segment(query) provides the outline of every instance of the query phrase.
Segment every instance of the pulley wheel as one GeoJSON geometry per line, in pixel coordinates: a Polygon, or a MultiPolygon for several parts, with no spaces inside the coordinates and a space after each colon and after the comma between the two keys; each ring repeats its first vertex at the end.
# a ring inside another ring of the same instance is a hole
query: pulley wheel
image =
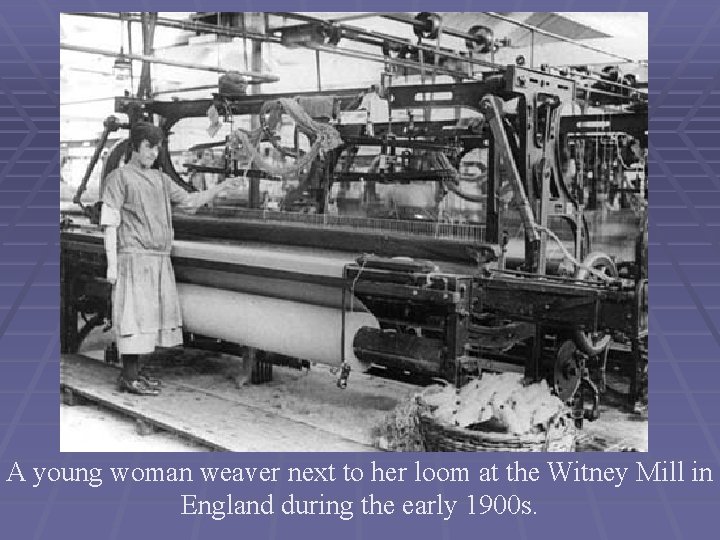
{"type": "Polygon", "coordinates": [[[339,43],[343,36],[343,32],[341,28],[333,26],[325,30],[325,32],[327,39],[327,44],[330,45],[335,46],[339,43]]]}
{"type": "Polygon", "coordinates": [[[415,34],[418,38],[433,39],[437,39],[439,32],[440,24],[442,19],[440,15],[436,13],[426,12],[421,12],[415,17],[416,23],[413,29],[415,34]]]}
{"type": "Polygon", "coordinates": [[[553,380],[554,388],[559,398],[565,403],[574,396],[580,385],[582,375],[575,358],[575,354],[577,350],[575,344],[571,341],[565,341],[558,351],[554,367],[553,380]]]}
{"type": "Polygon", "coordinates": [[[493,35],[491,30],[487,27],[480,25],[475,25],[469,29],[468,34],[473,37],[466,39],[466,46],[469,51],[480,54],[486,54],[491,52],[493,43],[493,35]]]}
{"type": "Polygon", "coordinates": [[[636,88],[638,83],[637,82],[637,77],[633,74],[625,74],[622,78],[622,84],[629,87],[636,88]]]}
{"type": "Polygon", "coordinates": [[[607,81],[611,82],[616,83],[621,81],[621,72],[617,66],[605,66],[602,70],[601,78],[607,81]]]}
{"type": "MultiPolygon", "coordinates": [[[[583,262],[583,266],[577,268],[575,274],[575,279],[591,281],[600,281],[600,278],[589,270],[589,268],[603,275],[613,278],[618,278],[618,273],[617,268],[612,260],[608,255],[600,252],[593,252],[588,255],[583,262]]],[[[610,334],[587,332],[579,329],[575,331],[574,339],[575,343],[580,350],[591,356],[596,356],[604,351],[609,344],[611,338],[610,334]]]]}

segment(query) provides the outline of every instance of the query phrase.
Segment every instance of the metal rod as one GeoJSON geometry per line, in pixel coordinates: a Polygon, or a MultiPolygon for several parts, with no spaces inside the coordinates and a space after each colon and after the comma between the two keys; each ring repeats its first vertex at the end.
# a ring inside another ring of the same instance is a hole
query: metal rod
{"type": "MultiPolygon", "coordinates": [[[[281,43],[281,38],[273,35],[253,33],[231,27],[157,17],[156,25],[182,30],[232,37],[245,37],[264,42],[281,43]]],[[[367,53],[337,47],[315,46],[309,48],[343,56],[347,56],[380,62],[388,61],[393,64],[408,67],[418,68],[417,62],[381,57],[367,53]]],[[[434,51],[434,47],[415,44],[408,40],[377,32],[373,32],[350,26],[334,24],[334,26],[351,33],[343,37],[353,39],[352,34],[370,36],[400,44],[412,45],[420,50],[434,51]]],[[[473,64],[496,69],[504,68],[506,66],[445,51],[441,53],[446,57],[473,64]]],[[[65,13],[69,15],[112,20],[120,18],[115,13],[93,12],[65,13]]],[[[629,86],[605,80],[591,75],[581,74],[584,79],[602,82],[620,88],[628,88],[641,95],[646,95],[646,93],[629,86]]],[[[289,17],[309,22],[328,23],[321,19],[293,13],[275,12],[276,15],[289,17]]],[[[377,14],[385,18],[413,25],[415,21],[396,14],[377,14]]],[[[453,29],[443,28],[445,34],[463,38],[474,39],[471,35],[453,29]]],[[[469,74],[441,69],[437,72],[465,79],[472,78],[469,74]]],[[[140,21],[139,16],[132,13],[124,13],[125,20],[136,22],[140,21]]],[[[645,62],[629,59],[622,59],[627,63],[645,65],[645,62]]],[[[575,42],[567,38],[557,38],[587,48],[591,46],[575,42]]],[[[510,19],[509,22],[529,27],[529,25],[510,19]]],[[[613,55],[599,49],[595,52],[613,55]]],[[[551,33],[532,28],[546,35],[551,33]]],[[[493,13],[486,13],[492,16],[500,16],[493,13]]]]}
{"type": "MultiPolygon", "coordinates": [[[[214,67],[154,57],[154,56],[134,54],[132,55],[126,54],[125,57],[129,59],[143,61],[151,63],[196,70],[221,73],[225,73],[229,70],[214,67]]],[[[117,52],[94,48],[69,44],[65,43],[61,43],[60,48],[64,50],[68,50],[111,57],[117,57],[117,52]]],[[[242,76],[252,78],[257,81],[268,82],[275,82],[279,80],[278,77],[261,73],[247,72],[238,72],[242,76]]]]}
{"type": "MultiPolygon", "coordinates": [[[[155,30],[155,21],[157,18],[157,12],[142,12],[141,17],[142,21],[141,25],[142,33],[142,52],[144,56],[154,57],[154,47],[153,49],[155,30]]],[[[143,61],[142,66],[140,80],[138,87],[137,96],[140,98],[147,98],[151,95],[153,82],[151,69],[152,65],[149,61],[143,61]]]]}
{"type": "Polygon", "coordinates": [[[532,241],[539,241],[540,237],[536,228],[534,214],[523,185],[521,177],[510,148],[507,134],[502,123],[502,101],[496,96],[488,95],[483,98],[481,103],[483,112],[488,120],[496,146],[495,150],[503,157],[510,170],[508,178],[519,202],[519,211],[525,230],[526,238],[532,241]]]}
{"type": "MultiPolygon", "coordinates": [[[[306,45],[308,49],[319,50],[325,52],[382,63],[387,62],[391,64],[417,69],[421,69],[420,63],[411,61],[385,57],[380,55],[347,49],[335,46],[336,47],[321,45],[306,45]]],[[[436,72],[463,79],[467,79],[471,78],[467,73],[439,67],[436,72]]]]}
{"type": "Polygon", "coordinates": [[[168,94],[180,93],[187,92],[213,89],[217,89],[218,85],[214,84],[215,85],[201,85],[192,87],[188,87],[173,89],[162,90],[153,92],[153,96],[168,94]]]}
{"type": "MultiPolygon", "coordinates": [[[[344,368],[346,362],[345,353],[345,343],[346,321],[346,295],[347,283],[346,279],[344,279],[343,284],[341,290],[341,349],[340,354],[341,364],[344,368]]],[[[346,278],[346,272],[344,272],[342,278],[346,278]]]]}
{"type": "Polygon", "coordinates": [[[73,203],[78,204],[84,212],[84,206],[82,203],[82,196],[86,189],[91,175],[107,142],[110,133],[117,130],[122,126],[114,116],[109,116],[104,122],[104,128],[101,136],[96,146],[92,157],[87,167],[81,182],[73,198],[73,203]]]}
{"type": "Polygon", "coordinates": [[[315,54],[316,67],[317,89],[318,91],[322,91],[321,78],[321,70],[320,51],[316,49],[315,54]]]}
{"type": "Polygon", "coordinates": [[[536,216],[541,226],[538,263],[538,274],[546,274],[546,257],[547,235],[546,231],[548,224],[548,212],[550,204],[550,193],[551,171],[549,167],[549,160],[547,155],[549,143],[548,142],[552,132],[552,115],[556,113],[551,107],[546,107],[545,122],[545,133],[543,134],[542,145],[541,191],[541,198],[539,207],[536,209],[540,216],[536,216]]]}
{"type": "MultiPolygon", "coordinates": [[[[226,26],[221,26],[191,21],[185,21],[161,17],[156,20],[156,25],[181,30],[185,30],[200,33],[207,33],[221,36],[234,37],[245,37],[260,41],[280,43],[280,38],[260,33],[243,31],[237,28],[226,26]]],[[[78,16],[111,20],[116,20],[120,17],[115,13],[97,12],[77,12],[75,13],[65,13],[64,15],[78,16]]],[[[126,21],[141,22],[140,15],[134,13],[126,13],[124,16],[126,21]]]]}
{"type": "MultiPolygon", "coordinates": [[[[550,38],[565,42],[615,58],[631,63],[641,63],[641,61],[628,58],[608,51],[601,48],[581,43],[569,38],[544,30],[540,28],[511,18],[503,15],[497,12],[482,12],[487,16],[533,31],[550,38]]],[[[414,26],[422,26],[422,23],[405,15],[395,14],[378,14],[382,17],[414,26]]],[[[445,28],[444,31],[446,34],[465,39],[473,39],[471,35],[457,30],[445,28]]]]}
{"type": "Polygon", "coordinates": [[[61,102],[60,105],[63,106],[84,105],[86,104],[107,101],[114,101],[116,98],[116,96],[111,96],[107,97],[103,97],[84,99],[72,101],[65,102],[61,102]]]}
{"type": "MultiPolygon", "coordinates": [[[[416,27],[424,28],[425,24],[408,15],[397,13],[378,13],[377,15],[384,18],[416,27]]],[[[475,39],[475,36],[452,28],[444,27],[443,32],[448,35],[464,39],[475,39]]]]}
{"type": "MultiPolygon", "coordinates": [[[[408,39],[401,38],[380,32],[372,31],[348,25],[336,24],[332,23],[332,27],[342,30],[344,38],[352,40],[361,37],[368,37],[401,45],[408,45],[423,51],[436,52],[436,47],[419,43],[415,43],[408,39]]],[[[456,54],[455,51],[444,50],[440,53],[445,57],[495,69],[503,67],[502,65],[489,61],[456,54]]],[[[295,19],[307,22],[321,24],[328,24],[325,20],[306,15],[288,12],[275,12],[276,15],[295,19]]]]}
{"type": "Polygon", "coordinates": [[[535,31],[531,29],[531,39],[530,60],[530,68],[534,70],[534,58],[535,36],[535,31]]]}
{"type": "MultiPolygon", "coordinates": [[[[128,53],[132,55],[133,54],[132,37],[132,28],[131,23],[128,19],[127,23],[128,45],[128,53]]],[[[131,96],[134,95],[134,89],[135,87],[134,82],[134,78],[133,65],[130,61],[130,92],[131,96]]]]}
{"type": "Polygon", "coordinates": [[[641,63],[641,61],[622,56],[611,52],[604,49],[583,43],[539,28],[535,26],[507,17],[496,12],[484,12],[489,16],[532,31],[553,39],[572,44],[582,48],[603,54],[610,57],[615,58],[631,63],[641,63]]]}
{"type": "MultiPolygon", "coordinates": [[[[546,36],[553,38],[604,54],[611,57],[621,59],[625,63],[646,65],[645,60],[635,60],[617,55],[599,48],[584,44],[540,29],[531,25],[505,17],[495,12],[482,12],[486,15],[504,20],[509,23],[523,27],[533,32],[537,32],[546,36]]],[[[393,14],[378,14],[384,18],[411,25],[412,26],[421,26],[421,23],[405,15],[393,14]]],[[[448,35],[469,40],[475,39],[475,36],[453,29],[443,27],[443,32],[448,35]]],[[[600,76],[596,77],[582,74],[584,78],[613,85],[619,88],[629,88],[637,91],[638,89],[622,84],[604,80],[600,76]]],[[[491,62],[485,64],[490,66],[503,67],[495,63],[494,58],[494,48],[490,52],[491,58],[491,62]]],[[[483,61],[478,61],[474,58],[472,63],[480,63],[483,61]]],[[[493,44],[495,39],[493,31],[492,36],[493,44]]],[[[458,58],[451,55],[446,55],[451,58],[458,58]]],[[[531,62],[531,67],[533,67],[534,58],[531,62]]],[[[469,59],[461,57],[465,60],[469,59]]]]}

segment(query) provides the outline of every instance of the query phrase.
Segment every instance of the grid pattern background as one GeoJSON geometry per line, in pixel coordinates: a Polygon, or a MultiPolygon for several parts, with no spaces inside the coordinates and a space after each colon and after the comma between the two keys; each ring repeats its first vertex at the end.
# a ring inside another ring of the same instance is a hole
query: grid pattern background
{"type": "MultiPolygon", "coordinates": [[[[200,454],[62,454],[58,453],[59,303],[58,189],[59,185],[59,12],[123,9],[168,11],[239,10],[337,10],[341,6],[329,2],[109,2],[28,0],[3,3],[0,9],[0,521],[5,539],[53,539],[71,535],[76,539],[165,538],[173,539],[346,537],[361,538],[414,538],[517,537],[606,539],[631,537],[692,539],[713,534],[720,495],[715,484],[626,482],[622,487],[576,483],[556,485],[546,478],[531,484],[379,484],[370,482],[318,484],[118,484],[107,481],[97,490],[82,484],[45,483],[34,489],[32,467],[85,466],[318,466],[328,464],[370,467],[371,459],[385,466],[411,466],[416,458],[429,466],[503,466],[515,460],[514,455],[200,454]],[[289,493],[306,498],[357,499],[366,493],[393,500],[450,498],[460,500],[451,520],[435,516],[404,516],[399,506],[393,516],[362,516],[357,505],[354,519],[345,523],[334,516],[231,516],[222,521],[180,515],[182,492],[209,498],[235,497],[263,499],[272,493],[279,502],[289,493]],[[515,494],[533,501],[535,516],[467,516],[467,494],[515,494]],[[5,482],[15,460],[22,466],[28,482],[5,482]]],[[[342,6],[360,11],[462,11],[498,8],[513,11],[597,11],[650,11],[650,175],[650,277],[651,281],[650,400],[650,454],[561,456],[596,466],[628,466],[632,477],[636,461],[683,460],[687,472],[693,464],[720,468],[720,332],[720,212],[720,136],[720,4],[707,1],[634,2],[607,0],[603,3],[526,1],[479,6],[472,2],[383,2],[360,0],[342,6]]],[[[523,464],[546,467],[547,456],[523,457],[523,464]]]]}

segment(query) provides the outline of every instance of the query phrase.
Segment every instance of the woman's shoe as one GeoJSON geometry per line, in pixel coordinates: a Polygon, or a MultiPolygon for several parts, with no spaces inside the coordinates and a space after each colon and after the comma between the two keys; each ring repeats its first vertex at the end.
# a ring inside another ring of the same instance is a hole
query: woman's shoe
{"type": "Polygon", "coordinates": [[[126,392],[138,395],[147,396],[156,396],[160,394],[160,390],[156,387],[152,387],[146,382],[142,378],[130,379],[120,376],[117,382],[118,391],[122,392],[126,392]]]}
{"type": "Polygon", "coordinates": [[[141,369],[137,378],[140,379],[144,382],[149,386],[153,388],[160,388],[162,385],[162,381],[159,379],[151,375],[148,371],[141,369]]]}

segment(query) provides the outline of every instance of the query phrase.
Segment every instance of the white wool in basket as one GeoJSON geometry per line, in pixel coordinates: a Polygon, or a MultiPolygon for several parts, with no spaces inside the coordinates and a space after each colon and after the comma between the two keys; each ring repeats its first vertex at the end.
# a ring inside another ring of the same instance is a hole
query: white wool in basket
{"type": "Polygon", "coordinates": [[[444,388],[433,387],[425,391],[422,399],[429,405],[437,407],[433,414],[441,422],[462,427],[483,422],[494,418],[512,434],[523,434],[534,430],[537,426],[546,424],[548,420],[564,408],[562,401],[552,394],[545,380],[526,386],[522,386],[522,375],[514,373],[501,374],[485,374],[479,379],[472,380],[458,391],[452,385],[444,388]]]}

